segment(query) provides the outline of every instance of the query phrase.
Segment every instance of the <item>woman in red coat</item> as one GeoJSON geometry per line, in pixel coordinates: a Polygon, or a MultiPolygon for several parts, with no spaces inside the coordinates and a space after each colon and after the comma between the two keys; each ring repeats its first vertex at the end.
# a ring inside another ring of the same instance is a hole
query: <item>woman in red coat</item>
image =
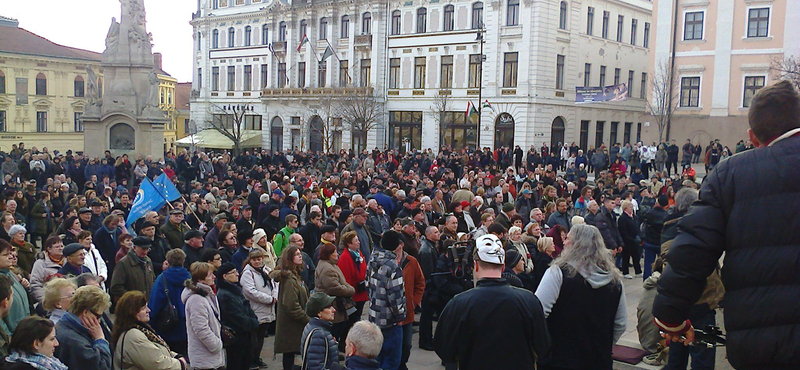
{"type": "MultiPolygon", "coordinates": [[[[364,306],[368,298],[365,279],[366,279],[367,263],[363,255],[360,251],[360,242],[355,231],[350,231],[342,235],[342,242],[346,249],[342,251],[337,264],[345,278],[346,282],[355,288],[356,292],[352,298],[355,302],[356,311],[348,315],[348,324],[342,338],[346,338],[350,328],[361,318],[364,306]]],[[[345,341],[341,341],[340,347],[343,347],[345,341]]]]}

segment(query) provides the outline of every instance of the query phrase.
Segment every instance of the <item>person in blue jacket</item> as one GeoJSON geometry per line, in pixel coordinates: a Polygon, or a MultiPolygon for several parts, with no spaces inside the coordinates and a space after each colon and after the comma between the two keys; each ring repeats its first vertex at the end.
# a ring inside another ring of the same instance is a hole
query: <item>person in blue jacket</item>
{"type": "Polygon", "coordinates": [[[166,260],[169,266],[155,280],[147,303],[150,310],[150,321],[155,330],[164,340],[171,350],[185,357],[187,356],[187,334],[186,327],[185,306],[181,298],[185,281],[191,278],[189,271],[183,267],[186,254],[180,249],[173,249],[166,253],[166,260]],[[174,305],[179,318],[178,323],[171,328],[162,328],[157,325],[162,310],[170,304],[174,305]]]}

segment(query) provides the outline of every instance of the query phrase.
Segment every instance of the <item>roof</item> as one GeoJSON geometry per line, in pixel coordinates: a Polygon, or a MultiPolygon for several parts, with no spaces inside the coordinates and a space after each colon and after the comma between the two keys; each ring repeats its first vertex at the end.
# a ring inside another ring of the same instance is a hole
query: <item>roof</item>
{"type": "Polygon", "coordinates": [[[175,103],[176,109],[183,110],[188,110],[189,108],[190,97],[192,84],[191,82],[184,82],[182,83],[177,83],[175,89],[175,103]]]}
{"type": "Polygon", "coordinates": [[[0,33],[0,52],[30,55],[85,60],[101,62],[101,54],[86,50],[60,45],[22,28],[9,26],[3,27],[0,33]]]}

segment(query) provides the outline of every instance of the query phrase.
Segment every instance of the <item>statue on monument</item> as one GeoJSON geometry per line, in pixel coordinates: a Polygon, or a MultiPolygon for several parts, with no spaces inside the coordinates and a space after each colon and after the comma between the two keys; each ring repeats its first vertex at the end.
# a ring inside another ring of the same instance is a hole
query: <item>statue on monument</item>
{"type": "Polygon", "coordinates": [[[142,113],[143,116],[154,117],[163,117],[164,113],[159,107],[159,81],[155,69],[152,69],[148,76],[148,81],[149,83],[147,99],[144,105],[144,109],[142,113]]]}
{"type": "Polygon", "coordinates": [[[104,52],[105,55],[112,56],[116,54],[118,49],[120,24],[117,21],[115,17],[112,17],[112,22],[109,28],[105,42],[106,48],[104,52]]]}
{"type": "Polygon", "coordinates": [[[102,101],[99,98],[99,92],[97,82],[97,77],[91,66],[87,65],[86,67],[87,75],[87,96],[89,105],[102,105],[102,101]]]}

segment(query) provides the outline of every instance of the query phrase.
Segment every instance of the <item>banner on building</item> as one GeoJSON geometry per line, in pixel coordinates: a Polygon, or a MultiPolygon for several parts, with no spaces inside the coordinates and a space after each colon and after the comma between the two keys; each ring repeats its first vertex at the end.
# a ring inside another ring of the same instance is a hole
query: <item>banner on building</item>
{"type": "Polygon", "coordinates": [[[623,83],[623,84],[614,85],[602,87],[576,87],[576,95],[575,102],[581,104],[601,102],[613,102],[626,100],[627,96],[627,85],[623,83]]]}

